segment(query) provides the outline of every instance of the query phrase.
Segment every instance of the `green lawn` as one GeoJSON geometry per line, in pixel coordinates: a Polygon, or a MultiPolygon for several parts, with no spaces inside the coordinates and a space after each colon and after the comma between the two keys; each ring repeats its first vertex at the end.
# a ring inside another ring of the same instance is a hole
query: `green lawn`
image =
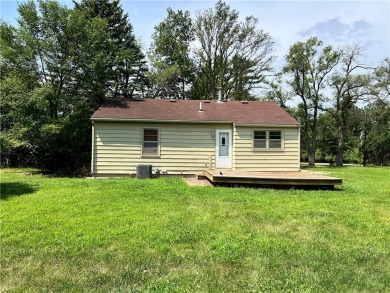
{"type": "Polygon", "coordinates": [[[188,187],[181,178],[143,180],[125,179],[91,180],[63,178],[51,178],[40,175],[27,175],[24,170],[1,170],[1,262],[0,291],[18,292],[27,291],[117,292],[140,291],[190,292],[287,291],[312,292],[382,292],[390,290],[390,168],[331,168],[315,169],[329,172],[332,176],[344,178],[343,185],[332,191],[286,190],[239,188],[188,187]]]}

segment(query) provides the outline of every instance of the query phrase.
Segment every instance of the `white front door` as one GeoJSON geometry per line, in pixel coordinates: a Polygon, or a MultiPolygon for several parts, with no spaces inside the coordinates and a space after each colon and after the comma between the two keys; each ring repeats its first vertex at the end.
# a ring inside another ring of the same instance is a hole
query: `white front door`
{"type": "Polygon", "coordinates": [[[216,168],[231,168],[232,164],[232,130],[226,129],[217,129],[216,132],[216,168]]]}

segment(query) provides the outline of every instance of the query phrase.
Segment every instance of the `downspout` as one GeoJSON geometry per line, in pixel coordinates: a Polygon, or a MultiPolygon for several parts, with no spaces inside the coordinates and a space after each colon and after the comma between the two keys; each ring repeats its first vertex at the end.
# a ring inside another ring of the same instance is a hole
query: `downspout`
{"type": "Polygon", "coordinates": [[[92,122],[92,144],[91,161],[91,175],[92,177],[95,173],[94,162],[95,164],[95,131],[94,122],[92,122]]]}
{"type": "Polygon", "coordinates": [[[235,123],[233,123],[232,128],[232,136],[231,140],[232,152],[232,170],[235,171],[236,169],[236,149],[235,134],[237,130],[235,123]]]}
{"type": "Polygon", "coordinates": [[[301,147],[301,139],[300,137],[301,129],[299,126],[298,131],[298,168],[297,168],[299,172],[300,170],[300,163],[301,147]]]}

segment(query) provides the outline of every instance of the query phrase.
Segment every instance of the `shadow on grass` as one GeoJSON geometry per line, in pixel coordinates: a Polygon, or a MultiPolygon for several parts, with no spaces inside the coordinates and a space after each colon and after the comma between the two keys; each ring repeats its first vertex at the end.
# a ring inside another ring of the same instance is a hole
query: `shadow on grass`
{"type": "Polygon", "coordinates": [[[35,187],[25,183],[13,182],[9,183],[1,183],[0,186],[0,200],[7,200],[13,197],[17,196],[21,196],[35,192],[37,190],[35,187]]]}
{"type": "Polygon", "coordinates": [[[216,187],[220,187],[241,188],[266,189],[285,190],[306,190],[310,191],[315,190],[338,191],[343,191],[342,186],[338,187],[331,185],[277,185],[255,184],[246,184],[224,183],[214,183],[212,184],[216,187]]]}

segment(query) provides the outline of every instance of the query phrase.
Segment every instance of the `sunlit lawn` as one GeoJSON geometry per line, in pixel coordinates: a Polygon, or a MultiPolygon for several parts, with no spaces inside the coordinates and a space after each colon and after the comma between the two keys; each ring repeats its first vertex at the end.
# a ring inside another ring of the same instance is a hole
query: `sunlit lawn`
{"type": "Polygon", "coordinates": [[[51,178],[40,175],[27,175],[25,170],[9,169],[1,170],[1,266],[0,291],[20,292],[24,291],[123,292],[131,291],[202,292],[273,291],[384,292],[390,289],[390,168],[317,168],[344,179],[342,186],[333,191],[279,190],[254,188],[190,187],[180,178],[143,180],[129,179],[92,180],[64,178],[51,178]]]}

